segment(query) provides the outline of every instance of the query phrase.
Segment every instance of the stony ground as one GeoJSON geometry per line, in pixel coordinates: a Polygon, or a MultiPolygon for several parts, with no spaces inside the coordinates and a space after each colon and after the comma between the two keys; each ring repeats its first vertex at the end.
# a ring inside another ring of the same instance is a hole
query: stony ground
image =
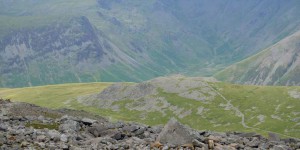
{"type": "Polygon", "coordinates": [[[227,133],[220,133],[208,131],[196,131],[177,122],[176,119],[172,119],[164,126],[150,126],[133,123],[117,122],[110,122],[104,118],[92,115],[83,111],[63,110],[52,110],[25,103],[13,103],[8,100],[0,99],[0,150],[13,149],[73,149],[106,149],[110,150],[129,149],[141,150],[145,149],[160,149],[164,150],[173,149],[194,149],[198,150],[217,149],[217,150],[254,149],[292,150],[300,148],[300,139],[280,139],[276,134],[270,133],[268,139],[255,133],[241,133],[237,132],[227,133]]]}
{"type": "Polygon", "coordinates": [[[213,100],[217,94],[216,92],[212,90],[206,81],[214,81],[211,79],[207,79],[200,77],[187,78],[183,76],[179,75],[174,75],[167,77],[161,77],[151,80],[140,83],[133,84],[123,83],[117,83],[105,89],[100,93],[93,94],[80,97],[77,98],[78,102],[84,105],[91,106],[95,106],[102,109],[111,109],[114,111],[119,111],[122,106],[117,103],[126,100],[134,100],[134,101],[125,105],[125,109],[129,110],[133,110],[145,112],[160,112],[164,117],[166,113],[164,108],[169,108],[177,117],[182,118],[191,114],[191,110],[186,110],[175,105],[170,104],[163,96],[159,95],[159,91],[176,94],[182,98],[191,99],[196,101],[200,101],[206,104],[213,100]]]}

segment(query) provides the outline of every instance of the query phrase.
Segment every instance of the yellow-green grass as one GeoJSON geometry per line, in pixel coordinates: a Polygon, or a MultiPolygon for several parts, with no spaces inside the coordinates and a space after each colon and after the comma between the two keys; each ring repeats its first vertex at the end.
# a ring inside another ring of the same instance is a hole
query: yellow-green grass
{"type": "Polygon", "coordinates": [[[26,125],[24,126],[28,127],[32,127],[36,129],[42,129],[46,128],[52,130],[57,130],[59,129],[59,125],[58,123],[46,124],[43,123],[38,121],[33,121],[35,122],[30,122],[26,123],[26,125]]]}
{"type": "Polygon", "coordinates": [[[283,137],[288,137],[288,136],[300,138],[300,127],[299,122],[293,120],[300,117],[300,98],[293,98],[288,92],[295,91],[300,92],[300,87],[294,86],[265,86],[243,85],[228,84],[223,82],[211,84],[217,90],[225,97],[236,107],[245,115],[245,122],[249,127],[253,127],[257,132],[267,133],[268,132],[274,132],[282,134],[283,137]],[[260,123],[258,117],[260,115],[266,116],[265,117],[264,121],[260,123]]]}
{"type": "MultiPolygon", "coordinates": [[[[191,115],[181,118],[176,118],[182,122],[196,129],[204,130],[223,131],[232,131],[257,132],[265,135],[269,132],[275,132],[280,134],[284,137],[300,137],[300,129],[299,122],[292,120],[300,117],[300,99],[294,98],[289,95],[289,91],[296,91],[300,92],[300,87],[268,86],[261,86],[239,85],[221,82],[217,83],[209,83],[212,87],[228,100],[245,115],[245,124],[252,128],[244,128],[241,123],[241,118],[235,115],[235,111],[225,109],[219,105],[228,103],[221,97],[217,96],[209,103],[204,103],[190,99],[183,98],[174,93],[169,93],[159,90],[159,96],[163,97],[172,105],[192,111],[191,115]],[[201,106],[209,110],[201,115],[197,115],[197,108],[201,106]],[[258,118],[259,114],[265,116],[264,121],[260,123],[258,118]],[[271,118],[276,115],[280,119],[271,118]]],[[[77,101],[77,97],[101,92],[105,88],[114,83],[78,83],[74,84],[68,84],[41,86],[37,87],[7,89],[0,89],[0,97],[12,99],[14,101],[26,102],[50,108],[70,108],[79,110],[83,110],[97,114],[113,120],[118,120],[131,121],[143,123],[150,125],[164,124],[172,117],[177,116],[167,108],[165,108],[165,116],[160,112],[148,112],[144,111],[130,110],[125,106],[128,104],[133,104],[134,100],[125,100],[114,102],[120,106],[120,111],[114,111],[110,109],[100,109],[94,106],[87,106],[77,101]]]]}
{"type": "Polygon", "coordinates": [[[75,83],[55,85],[40,86],[34,87],[21,88],[17,88],[7,89],[9,88],[0,89],[0,97],[8,99],[9,99],[13,100],[11,101],[26,102],[49,108],[54,108],[54,109],[66,107],[66,102],[76,97],[100,92],[105,88],[111,85],[113,83],[100,82],[96,82],[94,83],[75,83]]]}

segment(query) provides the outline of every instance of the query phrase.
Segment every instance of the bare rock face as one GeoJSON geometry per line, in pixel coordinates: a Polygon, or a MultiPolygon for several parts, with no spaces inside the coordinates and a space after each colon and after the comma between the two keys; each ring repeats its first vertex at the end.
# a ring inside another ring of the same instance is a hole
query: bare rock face
{"type": "Polygon", "coordinates": [[[159,135],[157,139],[157,141],[161,142],[163,144],[173,145],[178,146],[186,144],[191,144],[195,138],[195,135],[192,134],[191,130],[177,121],[176,119],[172,118],[165,126],[159,135]]]}

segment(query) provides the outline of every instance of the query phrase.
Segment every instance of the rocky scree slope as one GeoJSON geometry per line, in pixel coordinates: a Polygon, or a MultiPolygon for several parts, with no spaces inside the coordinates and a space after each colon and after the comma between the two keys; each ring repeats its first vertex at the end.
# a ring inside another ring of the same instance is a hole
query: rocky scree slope
{"type": "Polygon", "coordinates": [[[241,84],[269,85],[300,85],[300,54],[300,30],[275,44],[263,51],[240,62],[235,64],[216,74],[215,77],[220,80],[225,81],[241,84]]]}
{"type": "Polygon", "coordinates": [[[158,76],[175,73],[184,73],[188,75],[194,75],[209,76],[229,65],[259,51],[293,33],[299,29],[300,2],[296,0],[285,1],[277,0],[226,1],[194,0],[187,1],[169,0],[150,0],[146,2],[117,0],[67,0],[63,1],[57,0],[41,0],[19,1],[0,0],[0,87],[21,87],[73,82],[118,81],[139,81],[151,79],[158,76]]]}
{"type": "Polygon", "coordinates": [[[230,150],[239,149],[258,149],[291,150],[300,148],[300,143],[299,139],[280,139],[276,134],[270,133],[268,139],[262,136],[254,133],[240,133],[236,132],[228,133],[222,133],[207,131],[196,131],[179,123],[175,119],[171,119],[165,126],[156,126],[152,127],[134,123],[116,122],[110,122],[101,117],[92,115],[82,111],[66,110],[52,110],[25,103],[13,103],[8,100],[0,99],[0,149],[70,149],[109,149],[113,150],[122,149],[175,149],[180,148],[196,150],[221,149],[226,149],[230,150]]]}

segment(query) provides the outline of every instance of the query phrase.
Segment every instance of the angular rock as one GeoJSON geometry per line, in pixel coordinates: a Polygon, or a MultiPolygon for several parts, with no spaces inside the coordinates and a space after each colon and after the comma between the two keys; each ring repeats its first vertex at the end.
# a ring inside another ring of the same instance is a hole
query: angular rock
{"type": "Polygon", "coordinates": [[[287,147],[289,146],[281,145],[276,145],[270,150],[288,150],[292,148],[287,147]]]}
{"type": "Polygon", "coordinates": [[[141,145],[142,144],[146,144],[146,142],[144,140],[137,137],[132,137],[132,140],[137,144],[141,145]]]}
{"type": "Polygon", "coordinates": [[[148,128],[148,130],[150,133],[159,134],[162,130],[163,127],[161,126],[155,126],[148,128]]]}
{"type": "Polygon", "coordinates": [[[37,141],[42,142],[44,142],[46,140],[46,136],[44,135],[41,135],[37,136],[37,141]]]}
{"type": "Polygon", "coordinates": [[[6,132],[8,128],[7,125],[1,124],[0,124],[0,131],[6,132]]]}
{"type": "Polygon", "coordinates": [[[20,146],[22,148],[26,147],[30,144],[28,142],[24,141],[23,141],[20,146]]]}
{"type": "Polygon", "coordinates": [[[49,130],[48,132],[48,136],[49,136],[51,140],[55,141],[59,141],[60,140],[60,136],[61,136],[59,132],[55,130],[49,130]]]}
{"type": "Polygon", "coordinates": [[[47,145],[48,149],[53,150],[51,149],[55,150],[57,147],[58,146],[54,143],[49,143],[48,147],[47,145]]]}
{"type": "Polygon", "coordinates": [[[27,116],[29,115],[25,116],[26,119],[30,121],[33,121],[38,119],[34,116],[27,116]]]}
{"type": "Polygon", "coordinates": [[[106,126],[100,125],[96,125],[98,126],[91,127],[87,129],[87,131],[96,137],[99,137],[103,135],[103,132],[107,130],[108,128],[106,126]]]}
{"type": "Polygon", "coordinates": [[[146,131],[146,127],[141,127],[136,131],[134,132],[135,136],[141,135],[142,134],[146,131]]]}
{"type": "Polygon", "coordinates": [[[123,129],[124,132],[131,133],[136,131],[140,128],[138,126],[134,125],[126,125],[128,126],[124,126],[123,129]]]}
{"type": "Polygon", "coordinates": [[[222,138],[222,137],[210,135],[207,139],[208,140],[214,140],[212,141],[217,142],[222,141],[222,139],[225,140],[227,140],[222,138]]]}
{"type": "Polygon", "coordinates": [[[65,142],[65,143],[68,142],[68,136],[66,134],[62,134],[60,137],[60,141],[65,142]]]}
{"type": "Polygon", "coordinates": [[[95,120],[87,118],[83,118],[82,120],[81,118],[81,123],[82,121],[85,125],[89,125],[89,126],[97,122],[97,120],[95,120]]]}
{"type": "Polygon", "coordinates": [[[63,143],[63,144],[60,145],[60,148],[63,150],[69,150],[69,146],[63,143]]]}
{"type": "Polygon", "coordinates": [[[280,138],[277,134],[273,133],[268,133],[269,137],[268,136],[269,141],[280,141],[280,138]]]}
{"type": "Polygon", "coordinates": [[[46,144],[41,142],[36,144],[41,148],[44,149],[46,148],[46,144]]]}
{"type": "Polygon", "coordinates": [[[259,139],[257,138],[253,138],[252,141],[248,142],[246,145],[253,148],[258,148],[258,147],[260,143],[259,139]]]}
{"type": "Polygon", "coordinates": [[[104,138],[101,137],[100,143],[105,144],[110,144],[111,143],[112,144],[116,144],[118,142],[116,140],[108,137],[104,137],[104,138]]]}
{"type": "Polygon", "coordinates": [[[67,120],[63,122],[64,123],[60,125],[59,128],[60,131],[66,133],[70,133],[68,132],[72,133],[76,132],[80,130],[80,126],[78,122],[73,120],[67,120]]]}
{"type": "Polygon", "coordinates": [[[126,136],[122,134],[123,133],[118,132],[111,137],[112,138],[116,140],[121,140],[126,136]]]}
{"type": "Polygon", "coordinates": [[[36,119],[42,122],[44,119],[45,121],[45,117],[44,116],[40,116],[36,119]]]}
{"type": "Polygon", "coordinates": [[[158,141],[163,144],[169,144],[178,146],[186,144],[191,144],[195,138],[193,134],[190,129],[179,123],[176,119],[172,118],[165,126],[162,130],[160,134],[158,136],[157,141],[158,141]]]}
{"type": "Polygon", "coordinates": [[[60,122],[64,122],[68,120],[79,121],[79,119],[75,117],[67,115],[65,115],[60,118],[60,122]]]}
{"type": "Polygon", "coordinates": [[[195,139],[192,141],[192,144],[196,147],[202,148],[203,146],[203,148],[207,147],[206,144],[203,143],[195,139]]]}

